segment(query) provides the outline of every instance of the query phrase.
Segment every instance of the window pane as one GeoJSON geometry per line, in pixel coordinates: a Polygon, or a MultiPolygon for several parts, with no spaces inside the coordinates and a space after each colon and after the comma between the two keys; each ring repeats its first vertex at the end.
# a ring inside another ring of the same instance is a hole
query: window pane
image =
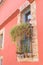
{"type": "Polygon", "coordinates": [[[30,49],[30,39],[29,38],[27,39],[21,40],[21,43],[19,44],[22,44],[22,52],[25,52],[30,53],[31,52],[30,49]]]}
{"type": "Polygon", "coordinates": [[[30,10],[27,14],[26,12],[25,19],[26,17],[26,22],[29,22],[31,20],[32,16],[31,17],[31,13],[30,10]]]}
{"type": "Polygon", "coordinates": [[[29,15],[27,16],[28,20],[31,19],[31,15],[29,15]]]}
{"type": "Polygon", "coordinates": [[[0,65],[2,65],[2,59],[0,59],[0,65]]]}
{"type": "Polygon", "coordinates": [[[0,48],[2,48],[2,44],[3,38],[3,34],[0,34],[0,48]]]}

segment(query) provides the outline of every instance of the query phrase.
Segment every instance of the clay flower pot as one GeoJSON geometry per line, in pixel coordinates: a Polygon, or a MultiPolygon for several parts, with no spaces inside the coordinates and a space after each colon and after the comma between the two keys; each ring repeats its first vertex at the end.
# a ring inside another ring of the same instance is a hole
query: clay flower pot
{"type": "Polygon", "coordinates": [[[25,59],[26,58],[28,57],[28,53],[25,52],[24,55],[25,59]]]}

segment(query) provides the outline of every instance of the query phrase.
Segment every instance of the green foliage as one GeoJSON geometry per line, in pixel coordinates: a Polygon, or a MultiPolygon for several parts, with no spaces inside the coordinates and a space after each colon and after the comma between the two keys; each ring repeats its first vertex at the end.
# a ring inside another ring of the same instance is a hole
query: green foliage
{"type": "Polygon", "coordinates": [[[19,38],[24,38],[24,33],[28,38],[30,34],[30,24],[28,23],[22,23],[16,26],[12,29],[11,28],[11,32],[10,33],[13,40],[14,41],[15,41],[19,38]]]}

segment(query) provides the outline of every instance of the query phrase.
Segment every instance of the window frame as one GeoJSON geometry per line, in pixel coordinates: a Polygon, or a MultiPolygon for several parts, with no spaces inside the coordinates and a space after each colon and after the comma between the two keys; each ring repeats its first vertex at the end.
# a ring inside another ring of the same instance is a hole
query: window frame
{"type": "MultiPolygon", "coordinates": [[[[17,21],[17,25],[19,25],[23,21],[21,20],[21,13],[22,13],[22,11],[26,10],[27,7],[30,5],[31,6],[31,15],[32,15],[32,18],[31,21],[29,23],[32,24],[33,27],[36,27],[37,25],[35,16],[33,16],[33,12],[34,12],[34,15],[36,11],[35,10],[36,9],[35,1],[32,4],[31,3],[29,3],[26,1],[28,4],[25,3],[26,6],[24,6],[24,4],[19,9],[20,10],[20,13],[18,14],[18,21],[17,21]],[[34,11],[32,10],[34,8],[34,11]],[[35,11],[35,12],[34,11],[35,11]]],[[[39,58],[38,58],[38,51],[36,52],[36,50],[38,50],[38,46],[36,46],[35,47],[33,46],[34,45],[33,43],[35,43],[36,44],[36,42],[32,42],[33,45],[32,46],[32,54],[33,56],[31,57],[33,59],[29,61],[39,61],[39,58]],[[34,53],[35,52],[35,54],[34,53]],[[36,48],[36,49],[35,48],[36,48]],[[35,49],[35,50],[34,50],[35,49]],[[37,58],[36,57],[37,57],[37,58]]],[[[38,32],[36,31],[36,33],[38,32]]],[[[36,37],[37,37],[37,34],[36,37]]],[[[37,41],[38,42],[38,40],[37,41]]],[[[35,30],[34,30],[35,31],[35,30]]],[[[36,39],[35,39],[36,40],[36,39]]],[[[20,61],[21,61],[21,60],[20,61]]]]}
{"type": "MultiPolygon", "coordinates": [[[[31,16],[32,16],[31,13],[31,5],[29,3],[28,6],[23,9],[22,10],[20,14],[21,14],[20,17],[20,19],[22,19],[20,22],[26,23],[27,22],[25,17],[26,17],[26,13],[27,15],[29,11],[31,16]]],[[[30,51],[31,52],[28,52],[32,54],[31,47],[31,40],[29,44],[30,44],[30,50],[29,48],[30,51]]],[[[31,21],[28,22],[29,24],[30,22],[31,21]]]]}
{"type": "Polygon", "coordinates": [[[0,46],[0,49],[3,49],[4,47],[4,36],[5,30],[4,32],[5,28],[4,28],[0,30],[0,35],[3,34],[2,46],[1,48],[0,46]]]}
{"type": "MultiPolygon", "coordinates": [[[[1,61],[2,59],[3,61],[3,56],[0,56],[0,63],[1,61]]],[[[2,65],[2,63],[0,64],[2,65]]]]}
{"type": "MultiPolygon", "coordinates": [[[[23,9],[21,9],[23,6],[20,8],[20,12],[18,16],[18,20],[17,24],[19,25],[21,22],[26,23],[26,19],[25,16],[29,11],[31,16],[31,5],[29,3],[26,8],[25,6],[23,9]]],[[[30,52],[28,52],[32,54],[31,48],[31,44],[30,45],[30,52]]],[[[30,21],[29,22],[30,24],[30,21]]],[[[30,42],[31,43],[31,40],[30,42]]]]}

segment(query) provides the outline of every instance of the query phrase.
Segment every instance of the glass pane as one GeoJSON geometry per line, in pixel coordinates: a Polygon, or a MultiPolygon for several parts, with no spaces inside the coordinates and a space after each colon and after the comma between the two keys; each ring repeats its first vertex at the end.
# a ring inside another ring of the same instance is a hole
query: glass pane
{"type": "Polygon", "coordinates": [[[2,47],[3,35],[2,33],[0,36],[0,49],[2,47]]]}
{"type": "Polygon", "coordinates": [[[0,65],[2,65],[2,59],[0,59],[0,65]]]}
{"type": "Polygon", "coordinates": [[[26,40],[22,40],[22,51],[25,52],[30,52],[30,39],[24,39],[26,40]]]}
{"type": "Polygon", "coordinates": [[[28,15],[27,18],[28,20],[32,18],[31,15],[28,15]]]}
{"type": "Polygon", "coordinates": [[[27,22],[29,22],[31,20],[32,16],[31,17],[31,12],[29,10],[29,12],[25,14],[26,23],[27,22]]]}

